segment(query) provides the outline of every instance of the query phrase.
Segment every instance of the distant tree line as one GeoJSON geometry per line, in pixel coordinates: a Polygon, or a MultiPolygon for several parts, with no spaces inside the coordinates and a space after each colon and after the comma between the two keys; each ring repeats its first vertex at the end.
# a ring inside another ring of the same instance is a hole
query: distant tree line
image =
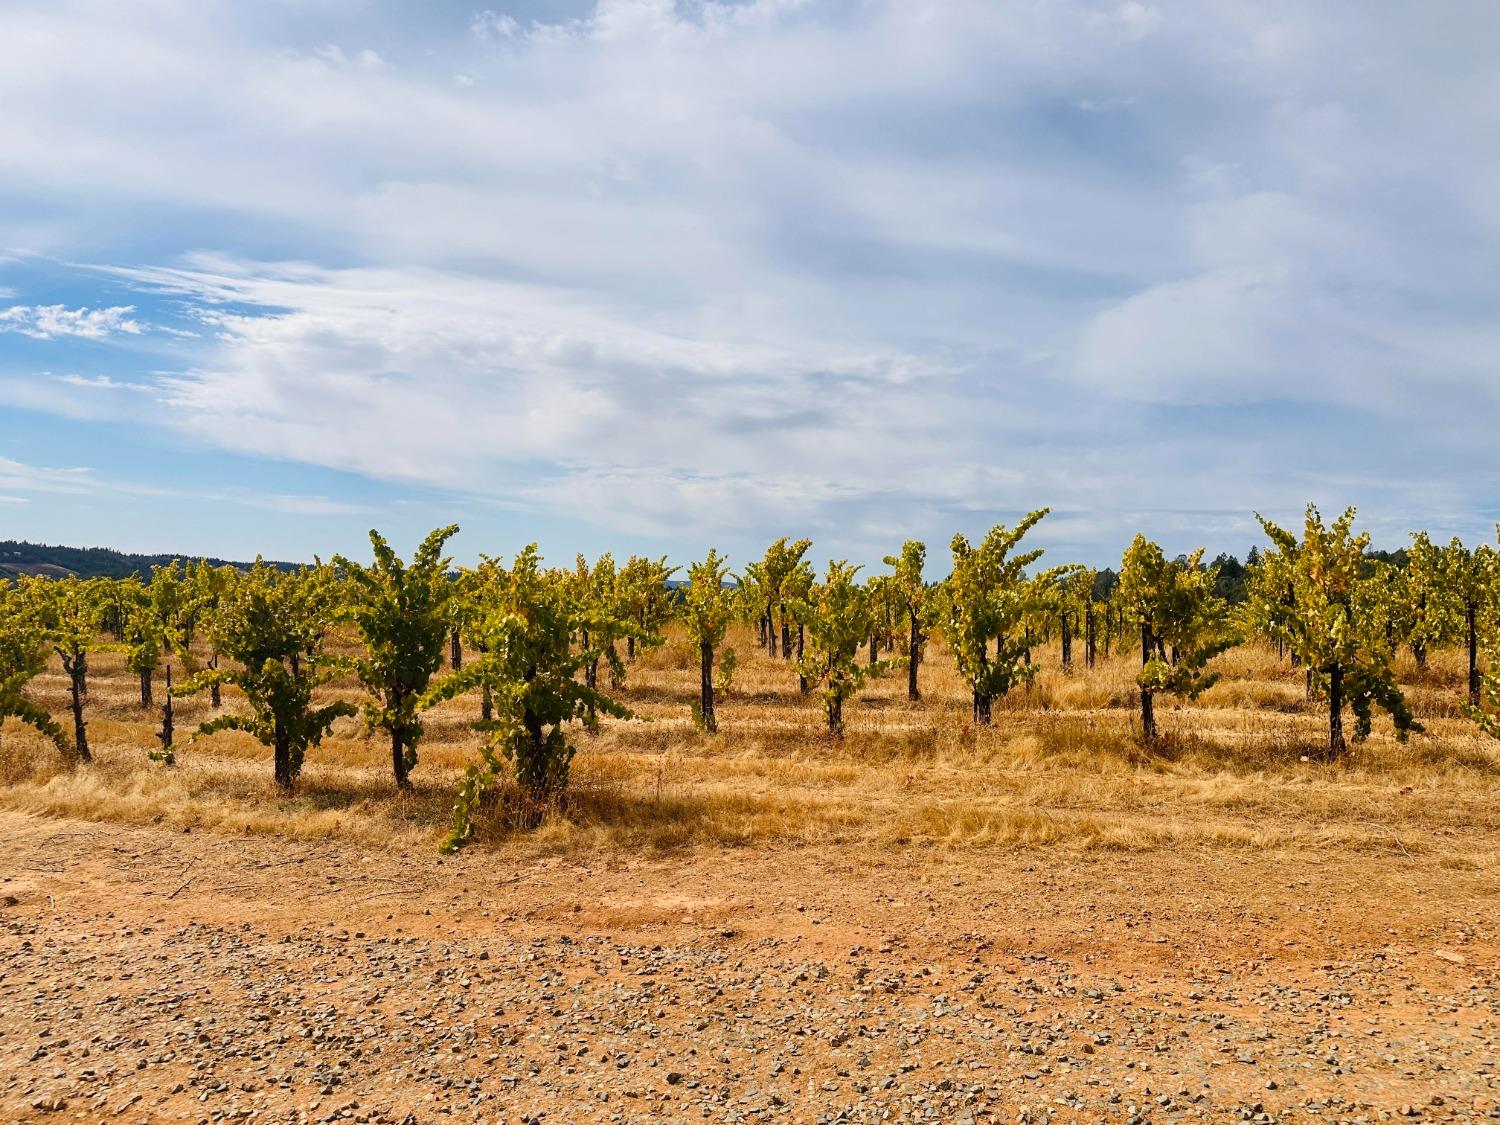
{"type": "MultiPolygon", "coordinates": [[[[60,577],[70,574],[83,578],[125,578],[133,576],[147,581],[156,569],[169,565],[182,556],[170,554],[137,554],[100,547],[84,548],[36,544],[25,541],[0,540],[0,577],[15,577],[27,574],[60,577]]],[[[229,566],[242,570],[250,569],[251,564],[210,557],[205,560],[211,566],[229,566]]],[[[266,564],[284,571],[296,570],[296,564],[280,562],[266,564]]]]}

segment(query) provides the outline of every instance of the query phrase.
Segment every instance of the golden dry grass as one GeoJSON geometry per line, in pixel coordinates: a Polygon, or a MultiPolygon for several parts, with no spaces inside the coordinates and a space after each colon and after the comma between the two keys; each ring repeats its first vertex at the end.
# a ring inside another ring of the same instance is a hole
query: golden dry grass
{"type": "MultiPolygon", "coordinates": [[[[1356,849],[1429,855],[1454,866],[1488,866],[1496,856],[1500,745],[1479,737],[1462,716],[1463,669],[1457,653],[1438,653],[1421,675],[1407,662],[1398,669],[1429,733],[1399,745],[1384,724],[1342,764],[1317,762],[1325,715],[1305,699],[1301,676],[1267,649],[1251,645],[1222,657],[1223,680],[1195,704],[1158,703],[1165,743],[1148,754],[1135,738],[1134,660],[1118,655],[1093,670],[1061,671],[1055,650],[1039,652],[1043,669],[1034,685],[999,703],[991,730],[971,727],[967,699],[947,653],[935,645],[923,669],[924,701],[907,702],[904,673],[878,680],[846,712],[849,733],[839,741],[823,736],[817,699],[799,695],[791,667],[758,651],[747,630],[731,639],[741,657],[733,691],[720,703],[721,734],[711,738],[693,728],[696,659],[680,636],[634,662],[621,696],[639,718],[605,722],[597,735],[577,731],[572,796],[534,832],[511,831],[503,802],[486,818],[481,836],[490,846],[534,852],[589,850],[631,854],[697,846],[843,844],[852,849],[1030,847],[1145,849],[1209,846],[1248,849],[1356,849]]],[[[149,762],[158,717],[139,708],[136,685],[116,655],[97,657],[91,686],[90,731],[97,763],[68,771],[48,743],[13,722],[0,731],[0,806],[39,814],[311,839],[340,837],[369,844],[435,842],[445,825],[460,770],[477,756],[476,699],[458,699],[430,713],[412,794],[392,790],[385,745],[349,719],[309,759],[296,793],[284,796],[273,787],[268,752],[248,737],[227,733],[181,748],[176,769],[149,762]]],[[[35,683],[36,696],[60,715],[66,710],[66,682],[55,667],[35,683]]],[[[178,730],[185,733],[209,714],[205,700],[179,701],[178,730]]],[[[355,699],[353,683],[336,691],[355,699]]]]}

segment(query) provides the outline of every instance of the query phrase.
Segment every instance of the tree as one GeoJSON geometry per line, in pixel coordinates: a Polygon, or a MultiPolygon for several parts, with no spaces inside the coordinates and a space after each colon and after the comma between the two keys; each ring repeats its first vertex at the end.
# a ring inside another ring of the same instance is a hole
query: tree
{"type": "Polygon", "coordinates": [[[711,734],[718,731],[715,703],[714,666],[716,653],[736,612],[735,588],[726,585],[726,578],[731,578],[728,561],[711,548],[706,558],[689,567],[689,582],[684,595],[681,614],[691,639],[698,646],[700,659],[699,718],[704,730],[711,734]]]}
{"type": "Polygon", "coordinates": [[[1406,566],[1400,570],[1404,580],[1399,588],[1404,594],[1406,637],[1418,669],[1425,669],[1429,652],[1443,643],[1453,634],[1459,610],[1454,601],[1442,549],[1432,543],[1426,532],[1412,533],[1412,546],[1408,549],[1406,566]]]}
{"type": "Polygon", "coordinates": [[[324,653],[325,632],[335,617],[335,579],[325,566],[311,567],[285,574],[259,561],[226,596],[210,626],[215,647],[238,666],[207,669],[174,690],[177,695],[193,694],[214,683],[230,683],[243,692],[250,714],[225,714],[199,725],[191,740],[225,730],[245,731],[273,750],[275,782],[284,789],[290,789],[300,774],[306,752],[320,744],[338,718],[359,713],[351,703],[342,700],[315,707],[314,691],[331,680],[339,663],[324,653]]]}
{"type": "Polygon", "coordinates": [[[1060,667],[1065,674],[1071,673],[1073,665],[1073,641],[1077,631],[1076,624],[1082,619],[1081,607],[1078,603],[1076,585],[1073,580],[1079,572],[1074,573],[1059,581],[1055,594],[1056,610],[1060,641],[1060,667]]]}
{"type": "MultiPolygon", "coordinates": [[[[482,655],[485,651],[485,637],[481,628],[482,618],[481,599],[483,592],[493,579],[494,563],[485,559],[477,568],[460,570],[453,580],[455,589],[450,604],[452,619],[459,638],[459,646],[467,645],[482,655]]],[[[481,688],[480,709],[480,722],[490,722],[493,718],[493,701],[487,688],[481,688]]],[[[453,662],[454,672],[463,670],[460,662],[453,662]]]]}
{"type": "Polygon", "coordinates": [[[526,802],[524,814],[529,824],[538,823],[547,802],[565,794],[574,749],[567,741],[564,725],[600,711],[623,718],[632,715],[622,704],[574,678],[597,653],[574,647],[573,637],[589,623],[588,609],[578,607],[566,577],[544,573],[535,543],[520,552],[509,569],[487,557],[481,570],[486,580],[479,593],[476,632],[485,642],[480,656],[430,689],[428,703],[451,697],[477,686],[489,691],[497,714],[491,722],[478,724],[490,735],[481,749],[481,761],[468,767],[455,802],[453,826],[443,845],[445,851],[453,851],[472,840],[476,812],[508,767],[526,802]]]}
{"type": "MultiPolygon", "coordinates": [[[[1044,642],[1049,638],[1059,610],[1061,581],[1073,568],[1067,565],[1028,579],[1031,585],[1027,607],[1020,617],[1022,656],[1025,663],[1032,663],[1033,646],[1044,642]]],[[[1024,685],[1028,693],[1034,685],[1034,678],[1028,678],[1024,685]]]]}
{"type": "Polygon", "coordinates": [[[1467,695],[1469,706],[1473,708],[1480,706],[1482,682],[1478,661],[1480,628],[1483,616],[1493,605],[1497,586],[1500,582],[1500,557],[1488,544],[1481,544],[1470,551],[1456,536],[1443,551],[1441,562],[1444,588],[1455,601],[1462,619],[1467,655],[1467,695]]]}
{"type": "Polygon", "coordinates": [[[120,643],[125,640],[126,622],[135,599],[131,589],[132,585],[139,587],[139,580],[132,576],[127,579],[107,579],[104,587],[105,605],[102,624],[104,630],[120,643]]]}
{"type": "MultiPolygon", "coordinates": [[[[572,603],[575,625],[583,651],[584,685],[591,691],[598,690],[598,670],[601,659],[607,664],[612,690],[623,685],[627,670],[617,651],[617,641],[623,637],[641,638],[641,627],[632,619],[630,601],[622,592],[618,572],[612,554],[606,552],[591,568],[583,554],[577,555],[575,569],[561,577],[572,603]]],[[[586,726],[591,730],[597,729],[597,713],[591,705],[587,713],[586,726]]]]}
{"type": "Polygon", "coordinates": [[[1406,576],[1402,568],[1392,563],[1381,560],[1368,560],[1354,594],[1357,612],[1370,629],[1381,637],[1384,645],[1393,655],[1410,634],[1411,620],[1406,576]]]}
{"type": "Polygon", "coordinates": [[[370,698],[362,708],[368,729],[384,731],[390,740],[393,774],[397,788],[410,788],[409,774],[417,762],[417,745],[424,729],[417,709],[441,665],[452,619],[450,606],[456,589],[448,574],[450,559],[441,554],[446,541],[459,531],[457,524],[432,531],[418,548],[409,566],[403,563],[377,530],[369,533],[375,559],[369,568],[336,555],[333,562],[347,576],[353,597],[343,612],[357,627],[366,652],[355,663],[355,672],[370,698]]]}
{"type": "Polygon", "coordinates": [[[1096,655],[1096,639],[1094,592],[1098,579],[1098,571],[1079,567],[1059,580],[1057,595],[1057,612],[1060,631],[1062,668],[1066,671],[1072,668],[1074,642],[1081,638],[1085,647],[1085,665],[1093,668],[1096,655]]]}
{"type": "Polygon", "coordinates": [[[1184,559],[1168,561],[1157,544],[1138,534],[1123,556],[1117,593],[1130,619],[1139,625],[1142,669],[1137,678],[1143,738],[1149,743],[1158,737],[1153,697],[1162,691],[1193,700],[1219,680],[1218,674],[1206,671],[1206,664],[1236,642],[1226,629],[1226,605],[1215,593],[1215,572],[1202,566],[1202,548],[1184,559]]]}
{"type": "Polygon", "coordinates": [[[86,763],[92,760],[87,735],[85,712],[88,696],[88,658],[91,653],[116,650],[119,646],[99,642],[99,634],[108,605],[108,579],[80,579],[76,575],[60,579],[36,579],[30,589],[42,608],[47,640],[59,657],[69,681],[70,703],[74,727],[73,751],[78,761],[86,763]]]}
{"type": "Polygon", "coordinates": [[[908,698],[913,701],[920,700],[919,673],[927,639],[926,630],[931,602],[923,574],[926,554],[925,543],[909,539],[903,545],[899,555],[886,556],[883,561],[892,568],[889,591],[893,601],[905,618],[907,626],[907,682],[908,698]]]}
{"type": "Polygon", "coordinates": [[[1483,644],[1490,669],[1481,676],[1481,702],[1467,705],[1466,710],[1482,732],[1500,740],[1500,675],[1495,670],[1500,667],[1500,642],[1491,636],[1483,644]]]}
{"type": "Polygon", "coordinates": [[[140,581],[132,576],[116,584],[123,600],[122,637],[127,652],[126,668],[138,676],[140,705],[144,709],[149,709],[153,702],[153,674],[161,664],[162,651],[166,643],[163,627],[157,616],[148,590],[140,581]]]}
{"type": "Polygon", "coordinates": [[[1352,507],[1327,526],[1315,505],[1307,506],[1302,539],[1256,514],[1274,547],[1263,554],[1259,568],[1268,580],[1255,582],[1248,608],[1250,620],[1274,639],[1280,640],[1302,661],[1328,698],[1328,758],[1335,758],[1347,752],[1342,716],[1347,705],[1356,715],[1355,740],[1363,739],[1370,731],[1374,705],[1390,713],[1399,740],[1420,727],[1408,709],[1390,668],[1390,650],[1357,595],[1369,534],[1352,532],[1355,511],[1352,507]]]}
{"type": "MultiPolygon", "coordinates": [[[[234,566],[226,565],[213,566],[203,558],[190,571],[188,580],[196,603],[196,614],[205,616],[211,620],[227,594],[238,582],[240,573],[234,566]]],[[[221,685],[216,681],[210,685],[210,706],[216,710],[222,705],[221,685]]],[[[220,654],[213,645],[211,631],[209,637],[209,656],[206,667],[213,670],[219,666],[220,654]]]]}
{"type": "MultiPolygon", "coordinates": [[[[1048,514],[1049,508],[1030,512],[1013,529],[997,524],[976,548],[960,533],[952,539],[953,568],[946,589],[945,631],[959,670],[972,691],[974,723],[990,725],[993,699],[1034,678],[1036,666],[1029,661],[1030,642],[1023,629],[1026,618],[1037,610],[1037,593],[1046,586],[1032,583],[1025,570],[1043,555],[1042,548],[1011,555],[1029,530],[1048,514]],[[993,660],[988,652],[991,640],[997,642],[993,660]]],[[[1054,571],[1038,577],[1052,578],[1054,571]]]]}
{"type": "Polygon", "coordinates": [[[1119,601],[1117,594],[1118,576],[1113,569],[1106,568],[1095,573],[1090,610],[1085,622],[1086,636],[1091,629],[1094,641],[1087,647],[1095,654],[1094,659],[1102,659],[1106,661],[1110,658],[1113,642],[1118,631],[1119,601]]]}
{"type": "Polygon", "coordinates": [[[745,618],[755,623],[759,645],[773,655],[772,648],[774,640],[770,632],[770,606],[774,600],[765,585],[764,568],[760,562],[751,562],[742,567],[737,595],[745,618]]]}
{"type": "Polygon", "coordinates": [[[165,658],[177,653],[190,669],[193,661],[187,639],[205,597],[186,580],[180,563],[175,560],[169,564],[153,567],[151,581],[143,587],[137,582],[129,592],[133,600],[126,622],[127,667],[139,675],[141,707],[147,709],[153,706],[153,677],[165,658]]]}
{"type": "MultiPolygon", "coordinates": [[[[449,623],[449,659],[451,668],[455,671],[461,670],[463,665],[462,626],[462,621],[456,618],[449,623]]],[[[457,610],[459,602],[455,599],[450,601],[450,605],[457,610]]]]}
{"type": "MultiPolygon", "coordinates": [[[[783,632],[784,638],[788,635],[785,622],[790,606],[807,601],[816,583],[816,579],[811,562],[799,557],[781,581],[783,632]]],[[[807,694],[810,689],[810,682],[803,668],[806,640],[806,624],[792,615],[797,628],[794,649],[786,650],[791,654],[798,673],[798,694],[807,694]]]]}
{"type": "Polygon", "coordinates": [[[858,648],[871,634],[873,623],[870,591],[855,580],[860,568],[843,561],[830,561],[823,582],[815,587],[808,598],[789,607],[806,629],[809,643],[801,665],[801,672],[810,682],[819,686],[829,733],[837,737],[844,733],[843,704],[862,688],[866,680],[892,666],[892,661],[861,662],[858,657],[858,648]]]}
{"type": "MultiPolygon", "coordinates": [[[[1214,594],[1228,605],[1235,606],[1242,604],[1248,596],[1249,567],[1254,565],[1253,561],[1243,565],[1234,555],[1220,552],[1211,565],[1211,570],[1214,576],[1214,594]]],[[[1258,554],[1252,557],[1258,560],[1258,554]]]]}
{"type": "Polygon", "coordinates": [[[865,587],[868,596],[871,627],[868,642],[868,659],[871,664],[877,663],[882,647],[890,651],[894,646],[894,625],[897,613],[896,597],[891,587],[891,575],[875,575],[866,580],[865,587]]]}
{"type": "Polygon", "coordinates": [[[66,757],[71,759],[72,751],[62,727],[54,721],[48,711],[26,695],[28,683],[45,668],[45,647],[47,631],[36,601],[23,588],[0,585],[0,725],[7,718],[14,718],[32,727],[51,740],[66,757]]]}
{"type": "Polygon", "coordinates": [[[1086,667],[1093,668],[1098,661],[1098,619],[1101,607],[1096,594],[1100,579],[1100,571],[1085,568],[1079,571],[1076,580],[1078,587],[1075,595],[1082,624],[1086,667]]]}
{"type": "Polygon", "coordinates": [[[636,625],[636,631],[626,634],[627,660],[634,660],[638,646],[648,649],[657,647],[663,642],[663,631],[672,614],[672,600],[668,582],[679,568],[668,565],[665,556],[655,559],[631,555],[619,572],[619,605],[622,613],[636,625]]]}
{"type": "Polygon", "coordinates": [[[790,540],[783,535],[769,546],[762,561],[748,568],[763,599],[765,628],[768,652],[774,657],[777,653],[777,619],[779,615],[781,651],[783,657],[790,661],[793,657],[790,634],[791,618],[788,605],[798,594],[798,575],[809,573],[802,559],[812,543],[809,539],[790,540]]]}

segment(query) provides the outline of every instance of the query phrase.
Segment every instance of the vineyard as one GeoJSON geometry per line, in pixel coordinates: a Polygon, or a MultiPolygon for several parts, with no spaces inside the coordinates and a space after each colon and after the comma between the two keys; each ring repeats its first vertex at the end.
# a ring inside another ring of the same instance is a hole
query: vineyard
{"type": "Polygon", "coordinates": [[[1173,557],[1138,536],[1115,571],[1054,564],[1026,542],[1042,511],[935,558],[910,541],[869,573],[837,560],[815,568],[810,542],[783,538],[743,565],[711,552],[682,571],[651,557],[546,566],[535,548],[455,570],[444,527],[404,559],[372,532],[373,559],[296,568],[161,564],[148,579],[21,576],[3,591],[0,782],[0,1101],[11,1120],[376,1122],[661,1120],[871,1122],[1476,1119],[1496,1111],[1496,861],[1500,854],[1496,552],[1416,535],[1399,555],[1376,556],[1348,513],[1329,523],[1314,509],[1296,534],[1273,525],[1246,565],[1173,557]]]}
{"type": "Polygon", "coordinates": [[[435,531],[406,563],[374,532],[372,564],[341,558],[295,571],[170,563],[143,580],[21,577],[2,591],[0,801],[22,811],[299,836],[429,839],[449,852],[481,838],[536,847],[818,841],[1139,847],[1193,840],[1242,845],[1347,841],[1366,846],[1487,852],[1490,797],[1500,758],[1497,681],[1485,673],[1496,642],[1500,569],[1489,546],[1437,545],[1419,533],[1397,562],[1374,559],[1350,512],[1329,523],[1313,508],[1297,534],[1265,522],[1267,538],[1231,595],[1201,552],[1172,560],[1143,536],[1127,547],[1117,572],[1054,564],[1024,542],[1043,510],[972,543],[956,536],[940,581],[922,543],[908,542],[871,575],[838,560],[816,570],[808,540],[779,540],[740,568],[713,552],[681,573],[659,558],[601,559],[548,569],[534,548],[455,571],[443,551],[456,526],[435,531]]]}
{"type": "Polygon", "coordinates": [[[1495,464],[1500,225],[1500,3],[1197,3],[1180,0],[260,0],[0,0],[0,1125],[1500,1125],[1500,502],[1495,464]]]}

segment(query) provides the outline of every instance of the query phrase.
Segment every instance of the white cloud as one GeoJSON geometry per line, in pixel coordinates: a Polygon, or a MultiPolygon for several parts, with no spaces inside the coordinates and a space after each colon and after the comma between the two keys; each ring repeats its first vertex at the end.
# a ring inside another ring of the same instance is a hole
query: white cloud
{"type": "Polygon", "coordinates": [[[1161,25],[1164,17],[1160,8],[1134,0],[1128,0],[1112,8],[1089,13],[1088,22],[1094,27],[1108,30],[1127,40],[1138,40],[1150,34],[1161,25]]]}
{"type": "Polygon", "coordinates": [[[254,508],[291,515],[316,517],[373,514],[378,510],[367,505],[344,502],[324,496],[304,495],[261,495],[228,493],[214,498],[254,508]]]}
{"type": "Polygon", "coordinates": [[[861,492],[857,477],[881,474],[889,449],[901,445],[933,452],[945,440],[939,402],[957,369],[904,353],[879,349],[852,351],[811,340],[782,340],[777,346],[733,336],[703,338],[634,323],[616,311],[566,292],[419,270],[329,270],[214,260],[186,269],[112,270],[142,286],[253,310],[203,309],[219,340],[210,365],[154,380],[163,418],[221,447],[534,503],[565,503],[569,492],[602,523],[664,518],[661,506],[675,503],[727,515],[715,497],[763,492],[767,501],[810,509],[818,501],[861,492]]]}
{"type": "Polygon", "coordinates": [[[0,311],[0,332],[16,332],[33,338],[47,340],[65,336],[99,341],[115,334],[139,335],[144,326],[129,317],[135,306],[121,306],[93,309],[85,308],[69,309],[62,304],[40,306],[15,305],[0,311]]]}
{"type": "Polygon", "coordinates": [[[87,376],[72,373],[52,376],[58,383],[90,390],[113,391],[123,391],[133,393],[151,393],[153,389],[150,385],[116,380],[106,375],[87,376]]]}
{"type": "Polygon", "coordinates": [[[65,493],[83,493],[93,486],[95,479],[88,468],[78,467],[42,467],[34,466],[0,455],[0,487],[22,492],[65,493]]]}
{"type": "Polygon", "coordinates": [[[336,68],[352,68],[370,71],[382,69],[386,64],[378,53],[368,48],[358,50],[351,57],[339,45],[329,44],[312,51],[313,56],[336,68]]]}
{"type": "Polygon", "coordinates": [[[488,43],[513,40],[521,34],[521,26],[511,15],[504,13],[497,13],[492,10],[485,10],[476,14],[471,21],[470,26],[471,33],[481,42],[488,43]]]}
{"type": "MultiPolygon", "coordinates": [[[[1323,481],[1395,503],[1478,507],[1488,485],[1469,474],[1459,496],[1442,492],[1453,462],[1485,449],[1496,404],[1494,306],[1500,287],[1475,265],[1500,251],[1500,72],[1487,48],[1500,24],[1493,6],[1462,2],[1442,21],[1396,8],[1372,14],[1294,3],[949,0],[946,4],[600,0],[577,18],[543,24],[494,9],[443,20],[378,2],[288,23],[226,4],[160,1],[146,18],[85,0],[67,9],[19,3],[0,38],[0,100],[27,110],[6,118],[0,154],[9,200],[0,240],[118,267],[107,280],[177,298],[201,324],[197,338],[143,327],[125,306],[53,311],[101,335],[133,330],[79,319],[116,313],[152,346],[147,370],[51,381],[7,371],[8,401],[37,410],[179,428],[220,448],[426,484],[623,528],[741,525],[765,532],[799,519],[851,537],[861,528],[1059,502],[1078,536],[1107,533],[1106,509],[1204,523],[1203,511],[1300,502],[1323,481]],[[1417,443],[1401,485],[1382,483],[1393,435],[1417,443]]],[[[33,306],[14,306],[10,331],[44,332],[33,306]]]]}
{"type": "MultiPolygon", "coordinates": [[[[102,475],[91,467],[57,467],[39,466],[0,456],[0,487],[15,492],[41,495],[104,496],[119,501],[126,498],[141,498],[156,502],[170,500],[225,504],[295,516],[316,517],[374,514],[379,510],[365,504],[353,503],[319,495],[286,494],[239,488],[199,488],[188,485],[161,486],[102,475]]],[[[0,502],[30,503],[31,496],[0,496],[0,502]]]]}

